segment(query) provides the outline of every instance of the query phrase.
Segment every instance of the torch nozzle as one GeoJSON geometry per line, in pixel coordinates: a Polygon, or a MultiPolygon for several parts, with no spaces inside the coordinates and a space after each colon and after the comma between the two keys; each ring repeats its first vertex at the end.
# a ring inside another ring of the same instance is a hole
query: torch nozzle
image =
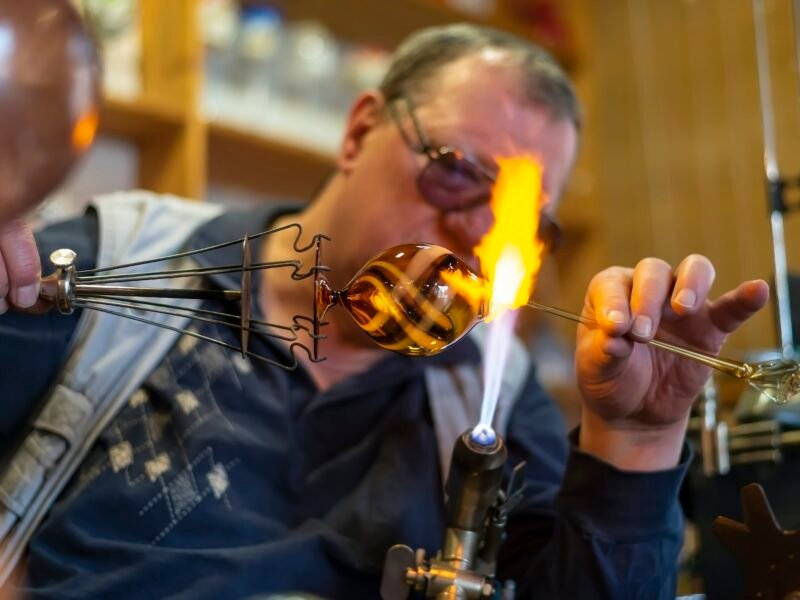
{"type": "Polygon", "coordinates": [[[495,432],[492,427],[480,423],[470,432],[470,440],[480,446],[490,447],[495,445],[497,441],[497,437],[495,432]]]}
{"type": "Polygon", "coordinates": [[[450,470],[446,484],[446,504],[447,526],[477,532],[481,531],[487,509],[494,503],[501,484],[507,453],[503,440],[489,427],[491,442],[487,444],[488,436],[476,440],[475,430],[467,430],[460,436],[455,445],[450,470]]]}

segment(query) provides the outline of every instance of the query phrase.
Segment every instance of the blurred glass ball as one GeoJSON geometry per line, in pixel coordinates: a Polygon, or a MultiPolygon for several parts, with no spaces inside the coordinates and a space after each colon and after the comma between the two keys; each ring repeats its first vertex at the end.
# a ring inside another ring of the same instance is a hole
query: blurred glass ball
{"type": "Polygon", "coordinates": [[[64,178],[78,157],[89,148],[97,131],[99,94],[99,62],[96,48],[80,17],[68,0],[0,0],[0,223],[22,214],[43,200],[64,178]]]}

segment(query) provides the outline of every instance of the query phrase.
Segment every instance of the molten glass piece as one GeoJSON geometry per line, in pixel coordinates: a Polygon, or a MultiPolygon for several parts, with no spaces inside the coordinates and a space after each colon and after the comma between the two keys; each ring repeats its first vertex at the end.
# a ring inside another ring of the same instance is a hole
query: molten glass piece
{"type": "Polygon", "coordinates": [[[352,315],[359,327],[383,348],[407,355],[434,355],[462,337],[487,314],[485,296],[474,291],[483,288],[484,283],[465,263],[443,247],[426,244],[408,244],[386,250],[367,263],[342,291],[332,291],[323,278],[318,283],[317,303],[322,316],[333,305],[340,304],[352,315]]]}
{"type": "Polygon", "coordinates": [[[753,371],[745,377],[749,385],[773,401],[780,404],[800,400],[800,364],[792,360],[783,359],[779,360],[770,360],[749,365],[753,371]]]}
{"type": "MultiPolygon", "coordinates": [[[[469,332],[476,324],[489,316],[492,302],[490,287],[485,280],[476,274],[461,260],[444,247],[419,243],[399,246],[386,250],[367,263],[341,292],[332,290],[326,280],[320,278],[317,283],[317,309],[322,318],[332,306],[341,305],[351,314],[358,326],[383,348],[406,355],[430,356],[440,352],[469,332]]],[[[716,356],[702,351],[654,339],[647,343],[657,348],[700,363],[746,382],[777,403],[800,401],[800,363],[788,360],[747,363],[716,356]]],[[[598,324],[588,317],[532,301],[525,306],[593,327],[598,324]]]]}
{"type": "Polygon", "coordinates": [[[0,221],[19,215],[37,204],[60,183],[75,161],[91,144],[98,124],[99,62],[93,42],[69,0],[21,0],[0,3],[0,144],[0,221]]]}

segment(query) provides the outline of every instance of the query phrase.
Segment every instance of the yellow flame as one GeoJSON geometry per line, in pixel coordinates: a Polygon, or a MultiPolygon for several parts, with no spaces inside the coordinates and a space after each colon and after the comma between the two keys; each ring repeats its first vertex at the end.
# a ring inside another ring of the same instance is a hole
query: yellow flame
{"type": "Polygon", "coordinates": [[[442,281],[452,288],[455,294],[463,298],[471,305],[474,312],[484,317],[484,311],[489,296],[486,281],[472,272],[463,272],[459,270],[453,271],[443,271],[441,274],[442,281]]]}
{"type": "Polygon", "coordinates": [[[529,157],[498,158],[499,174],[493,189],[490,204],[494,217],[494,224],[473,250],[479,260],[482,274],[491,290],[491,299],[487,321],[498,317],[507,310],[520,307],[529,301],[542,260],[545,245],[537,237],[540,209],[545,200],[542,190],[542,168],[537,161],[529,157]]]}

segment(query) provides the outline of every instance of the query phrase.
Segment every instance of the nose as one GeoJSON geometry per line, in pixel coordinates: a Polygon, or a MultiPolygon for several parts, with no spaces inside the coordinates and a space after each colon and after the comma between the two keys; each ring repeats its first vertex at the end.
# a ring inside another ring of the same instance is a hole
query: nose
{"type": "Polygon", "coordinates": [[[471,254],[472,249],[477,246],[481,239],[491,227],[495,220],[488,203],[483,203],[470,209],[446,212],[443,216],[443,226],[450,237],[460,246],[459,250],[465,251],[471,254]]]}

